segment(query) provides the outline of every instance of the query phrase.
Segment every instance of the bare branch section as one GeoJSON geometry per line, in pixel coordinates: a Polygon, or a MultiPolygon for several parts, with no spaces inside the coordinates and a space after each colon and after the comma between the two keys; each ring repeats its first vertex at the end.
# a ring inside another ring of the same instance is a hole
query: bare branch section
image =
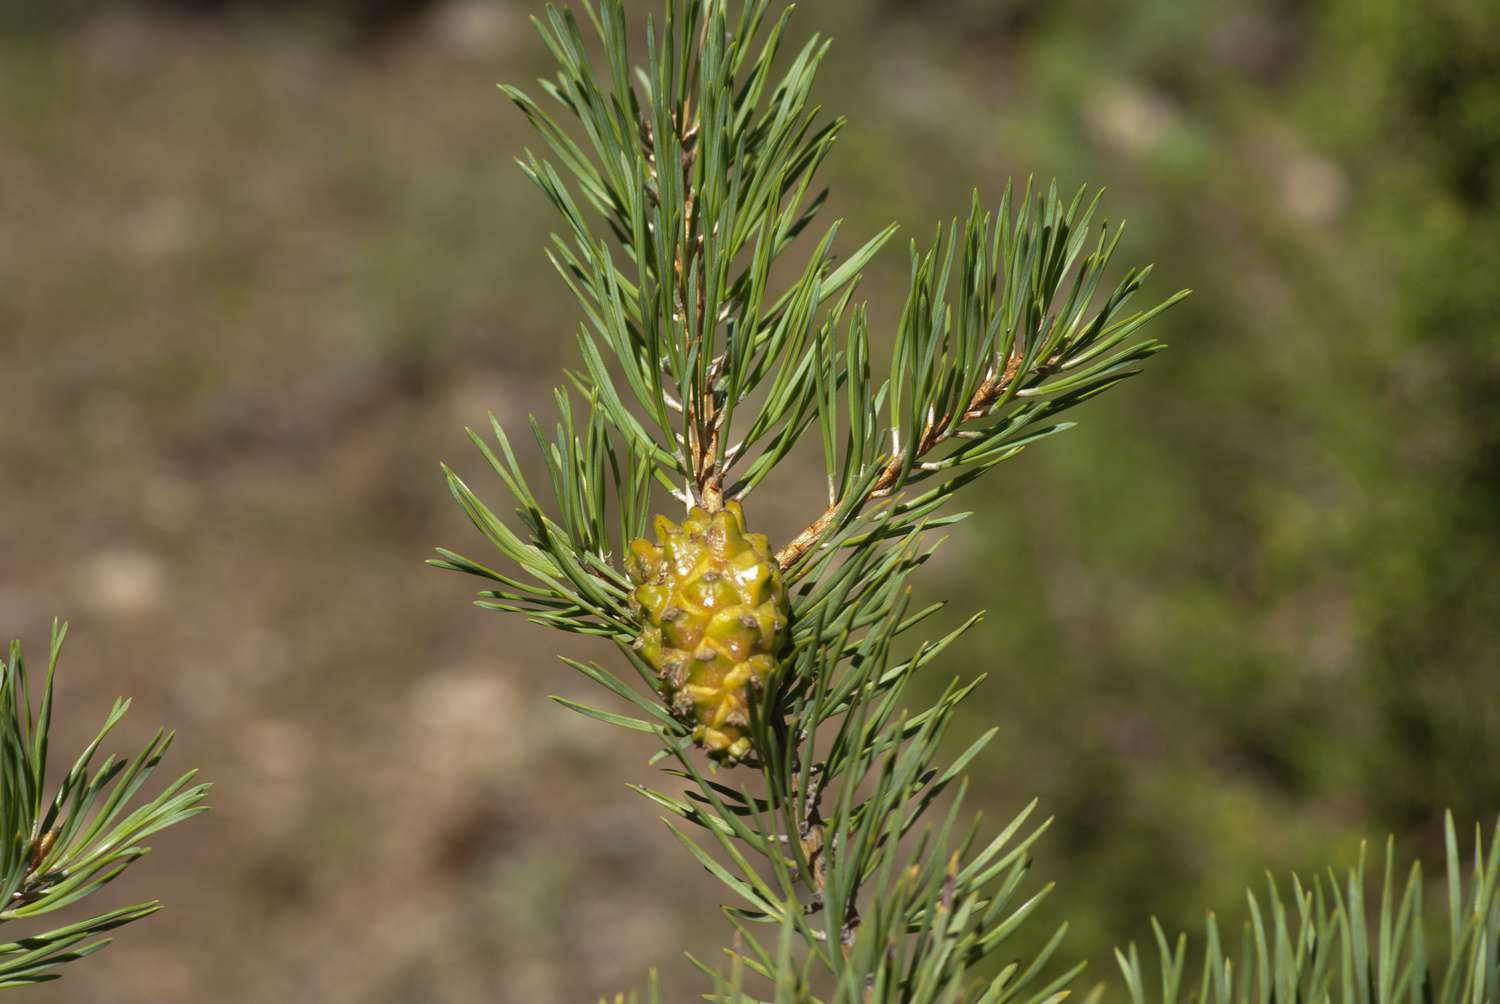
{"type": "MultiPolygon", "coordinates": [[[[701,284],[695,295],[689,283],[704,252],[704,241],[696,232],[694,175],[698,158],[700,127],[696,94],[701,82],[695,76],[679,108],[672,115],[681,152],[678,164],[684,200],[683,234],[673,258],[674,319],[681,332],[684,356],[691,357],[702,337],[686,306],[695,301],[697,318],[701,318],[707,305],[701,284]]],[[[686,401],[678,402],[665,393],[666,404],[683,415],[687,431],[686,444],[690,458],[692,502],[712,513],[722,510],[723,500],[719,486],[713,483],[714,464],[722,422],[720,403],[712,388],[722,365],[722,355],[714,362],[706,393],[685,395],[686,401]]],[[[651,123],[642,117],[639,125],[646,152],[647,176],[653,189],[660,191],[659,166],[651,123]]],[[[699,34],[699,52],[709,27],[710,13],[705,9],[699,34]]]]}
{"type": "MultiPolygon", "coordinates": [[[[1018,377],[1023,361],[1021,354],[1013,352],[1005,369],[986,380],[972,398],[963,416],[962,422],[981,420],[1018,377]]],[[[841,507],[838,503],[831,506],[776,554],[776,559],[783,570],[788,569],[814,547],[831,526],[841,507]]],[[[954,423],[948,415],[926,425],[915,454],[919,460],[956,435],[963,422],[954,423]]],[[[895,489],[903,469],[903,460],[895,456],[887,464],[866,496],[865,504],[888,498],[895,489]]]]}
{"type": "MultiPolygon", "coordinates": [[[[695,502],[711,514],[723,509],[722,470],[715,470],[714,459],[718,452],[724,417],[719,393],[715,388],[721,377],[725,356],[720,354],[711,363],[702,393],[688,396],[684,414],[688,429],[688,443],[695,502]]],[[[696,140],[700,128],[696,118],[691,118],[682,138],[681,168],[685,198],[684,240],[678,246],[674,264],[678,293],[678,314],[685,342],[685,351],[690,357],[694,352],[694,343],[702,339],[700,324],[691,323],[683,305],[695,300],[696,317],[701,321],[707,308],[703,286],[699,284],[695,293],[690,290],[689,278],[703,258],[704,244],[702,236],[695,233],[693,182],[698,150],[696,140]]],[[[705,13],[703,32],[708,30],[708,17],[705,13]]],[[[685,106],[695,116],[690,99],[685,106]]]]}

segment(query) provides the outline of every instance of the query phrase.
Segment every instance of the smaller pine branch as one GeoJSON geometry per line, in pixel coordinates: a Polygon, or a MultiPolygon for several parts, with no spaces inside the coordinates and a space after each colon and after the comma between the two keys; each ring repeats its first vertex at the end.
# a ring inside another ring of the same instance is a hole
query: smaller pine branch
{"type": "MultiPolygon", "coordinates": [[[[93,762],[103,742],[128,711],[130,701],[117,700],[98,733],[80,754],[50,798],[46,791],[55,676],[67,626],[56,621],[39,705],[33,702],[30,677],[19,641],[11,643],[0,681],[0,925],[28,922],[96,894],[149,851],[145,839],[207,809],[203,802],[210,785],[195,782],[195,770],[180,776],[139,805],[136,799],[166,755],[174,735],[159,730],[139,753],[128,760],[109,755],[96,767],[93,762]]],[[[157,912],[160,903],[153,901],[112,910],[62,927],[26,935],[0,945],[0,989],[56,980],[58,967],[94,953],[111,942],[104,934],[157,912]]]]}
{"type": "Polygon", "coordinates": [[[1115,953],[1132,1004],[1246,1004],[1250,1002],[1343,1001],[1352,1004],[1489,1004],[1500,999],[1500,823],[1487,841],[1477,826],[1468,870],[1451,813],[1445,817],[1446,867],[1442,882],[1447,899],[1441,911],[1429,911],[1423,902],[1428,883],[1420,863],[1413,863],[1402,878],[1397,870],[1394,840],[1388,840],[1377,893],[1371,897],[1372,880],[1365,850],[1342,876],[1333,869],[1307,883],[1293,875],[1288,887],[1268,877],[1264,894],[1247,893],[1248,918],[1242,926],[1238,954],[1230,955],[1216,915],[1208,914],[1200,978],[1190,984],[1186,979],[1188,947],[1186,934],[1171,942],[1160,924],[1153,921],[1160,981],[1149,981],[1135,944],[1115,953]]]}

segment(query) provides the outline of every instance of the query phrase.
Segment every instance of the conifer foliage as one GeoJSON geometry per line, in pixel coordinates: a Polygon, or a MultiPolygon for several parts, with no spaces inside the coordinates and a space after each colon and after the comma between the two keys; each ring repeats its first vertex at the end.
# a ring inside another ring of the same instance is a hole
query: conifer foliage
{"type": "MultiPolygon", "coordinates": [[[[964,773],[991,735],[950,751],[944,743],[956,709],[981,681],[954,681],[928,706],[910,685],[979,615],[934,640],[913,641],[942,603],[915,604],[910,581],[935,548],[934,532],[964,519],[948,503],[980,475],[1069,426],[1063,414],[1138,372],[1160,346],[1142,330],[1186,293],[1134,308],[1150,268],[1126,268],[1106,280],[1122,231],[1097,220],[1098,195],[1008,186],[991,212],[976,192],[965,215],[910,249],[906,301],[893,327],[877,326],[858,297],[861,275],[895,230],[847,243],[839,222],[823,223],[817,175],[844,126],[813,103],[813,80],[830,43],[789,44],[790,11],[773,12],[771,0],[666,0],[663,15],[644,24],[644,50],[620,0],[579,0],[581,15],[551,7],[535,23],[558,68],[534,96],[505,86],[546,147],[519,162],[561,218],[546,252],[580,305],[579,367],[556,392],[556,422],[531,421],[535,449],[518,450],[499,423],[469,435],[511,498],[504,518],[446,466],[450,491],[503,560],[497,568],[444,549],[433,564],[487,580],[479,605],[614,643],[614,662],[566,661],[613,696],[614,708],[553,699],[589,718],[654,737],[667,783],[636,789],[659,808],[689,855],[727,889],[725,957],[697,962],[719,1002],[1043,1002],[1061,999],[1081,967],[1059,963],[1062,928],[1030,958],[1015,959],[1012,936],[1047,896],[1024,888],[1029,850],[1045,828],[1028,806],[993,834],[964,812],[964,773]],[[790,539],[770,543],[754,531],[754,494],[777,468],[808,478],[804,441],[821,457],[825,495],[790,539]]],[[[1203,990],[1217,1000],[1282,1000],[1314,955],[1326,974],[1362,970],[1362,907],[1353,886],[1336,905],[1299,887],[1293,904],[1304,926],[1292,934],[1282,904],[1249,944],[1254,975],[1211,960],[1203,990]],[[1321,949],[1343,931],[1343,969],[1321,949]]],[[[1466,912],[1474,973],[1494,979],[1494,874],[1481,867],[1466,912]]],[[[1178,1000],[1183,951],[1166,954],[1163,999],[1178,1000]]],[[[1135,954],[1123,956],[1132,996],[1147,999],[1135,954]]],[[[1411,958],[1392,984],[1404,993],[1415,986],[1411,958]]],[[[1408,903],[1396,939],[1421,929],[1408,903]]]]}
{"type": "Polygon", "coordinates": [[[150,849],[142,844],[149,836],[205,810],[203,800],[209,785],[195,782],[192,770],[177,778],[143,804],[131,805],[164,757],[174,737],[159,730],[136,756],[128,760],[109,755],[97,766],[94,760],[102,744],[128,711],[131,702],[118,699],[100,729],[49,796],[48,768],[55,676],[67,625],[54,624],[49,658],[38,701],[33,701],[33,684],[19,642],[12,642],[0,674],[0,871],[0,937],[25,930],[0,946],[0,988],[20,987],[56,979],[58,966],[89,956],[110,943],[105,933],[155,913],[160,905],[154,901],[124,907],[37,932],[37,918],[72,905],[102,889],[150,849]]]}

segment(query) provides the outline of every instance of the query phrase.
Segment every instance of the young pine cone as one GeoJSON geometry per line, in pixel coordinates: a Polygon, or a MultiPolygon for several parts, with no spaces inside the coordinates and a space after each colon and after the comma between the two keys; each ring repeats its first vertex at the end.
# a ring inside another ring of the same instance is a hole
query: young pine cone
{"type": "Polygon", "coordinates": [[[662,515],[655,518],[656,543],[641,538],[631,542],[626,569],[637,586],[631,597],[644,624],[635,648],[661,676],[661,690],[679,719],[695,724],[693,738],[712,758],[733,765],[751,752],[748,703],[777,669],[777,659],[787,638],[788,614],[786,588],[765,534],[747,534],[742,508],[734,501],[712,515],[695,506],[680,527],[662,515]]]}

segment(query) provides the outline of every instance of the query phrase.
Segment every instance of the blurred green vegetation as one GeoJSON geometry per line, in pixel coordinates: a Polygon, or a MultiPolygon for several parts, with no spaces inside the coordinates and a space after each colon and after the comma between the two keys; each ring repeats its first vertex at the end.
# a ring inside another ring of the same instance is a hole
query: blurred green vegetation
{"type": "MultiPolygon", "coordinates": [[[[1431,852],[1442,809],[1485,820],[1500,808],[1500,204],[1500,7],[1460,2],[1417,5],[1352,0],[1326,3],[952,4],[956,40],[989,25],[1004,42],[988,64],[1006,78],[1002,100],[978,90],[948,116],[950,141],[988,145],[1007,167],[1110,185],[1109,206],[1131,216],[1130,246],[1159,265],[1161,281],[1195,286],[1196,297],[1164,319],[1171,350],[1070,434],[992,481],[980,513],[984,552],[960,571],[992,615],[966,652],[974,668],[986,668],[1003,735],[990,763],[995,786],[1012,799],[1037,791],[1059,816],[1059,830],[1039,870],[1060,880],[1058,913],[1080,922],[1079,941],[1097,958],[1105,942],[1144,937],[1147,915],[1191,927],[1208,907],[1233,908],[1264,868],[1306,870],[1352,855],[1356,837],[1394,830],[1410,849],[1431,852]]],[[[947,21],[948,3],[901,6],[893,35],[947,21]]]]}
{"type": "MultiPolygon", "coordinates": [[[[989,617],[944,664],[951,673],[991,675],[970,724],[998,721],[1002,735],[977,767],[976,794],[999,814],[1036,795],[1058,819],[1036,870],[1059,885],[1048,917],[1072,921],[1071,945],[1105,977],[1112,946],[1145,935],[1148,917],[1193,930],[1208,907],[1232,914],[1261,874],[1351,862],[1359,839],[1394,831],[1406,851],[1436,858],[1441,810],[1489,821],[1500,803],[1500,5],[1469,0],[1202,0],[825,0],[805,5],[796,25],[837,38],[821,92],[851,122],[829,174],[833,210],[866,230],[896,218],[914,238],[964,207],[971,182],[994,202],[1008,174],[1108,186],[1107,210],[1129,218],[1124,257],[1157,262],[1155,290],[1196,289],[1162,324],[1171,347],[1146,374],[1083,411],[1079,428],[1002,468],[968,499],[977,513],[926,576],[927,592],[987,607],[989,617]]],[[[426,438],[454,421],[443,396],[476,369],[544,381],[568,363],[575,306],[541,260],[546,210],[507,163],[525,141],[500,97],[468,76],[445,77],[423,26],[458,0],[394,16],[395,6],[342,0],[291,5],[239,2],[212,9],[226,30],[193,41],[223,54],[221,105],[133,76],[117,99],[152,123],[199,207],[172,274],[149,273],[153,308],[131,313],[139,291],[92,249],[61,258],[0,311],[0,345],[33,361],[18,371],[79,402],[96,386],[124,387],[149,405],[142,432],[181,451],[296,450],[326,427],[391,412],[389,452],[362,519],[338,511],[312,527],[267,508],[237,528],[276,553],[275,533],[292,533],[273,586],[303,638],[332,628],[308,612],[319,599],[298,577],[326,554],[360,553],[377,532],[401,542],[413,581],[442,498],[411,487],[456,440],[426,438]],[[291,177],[289,209],[269,218],[305,239],[285,249],[257,227],[269,189],[239,174],[242,143],[252,171],[291,177]],[[336,246],[336,278],[319,283],[276,270],[336,246]],[[90,333],[123,316],[126,342],[96,347],[90,333]],[[329,24],[368,47],[326,46],[329,24]],[[74,348],[37,363],[54,334],[74,348]]],[[[81,194],[110,153],[69,134],[68,121],[109,120],[70,41],[107,14],[156,19],[192,4],[21,3],[0,6],[0,112],[11,157],[80,173],[80,187],[38,184],[65,224],[75,201],[139,198],[133,188],[81,194]]],[[[537,49],[518,27],[530,3],[461,4],[505,11],[506,46],[483,70],[495,80],[528,79],[537,49]]],[[[899,252],[870,274],[866,290],[888,321],[905,272],[899,252]]],[[[417,656],[423,625],[385,622],[418,641],[385,641],[390,656],[417,656]]],[[[352,619],[338,622],[344,663],[367,637],[352,619]]],[[[507,874],[507,865],[481,861],[476,875],[507,874]]]]}

